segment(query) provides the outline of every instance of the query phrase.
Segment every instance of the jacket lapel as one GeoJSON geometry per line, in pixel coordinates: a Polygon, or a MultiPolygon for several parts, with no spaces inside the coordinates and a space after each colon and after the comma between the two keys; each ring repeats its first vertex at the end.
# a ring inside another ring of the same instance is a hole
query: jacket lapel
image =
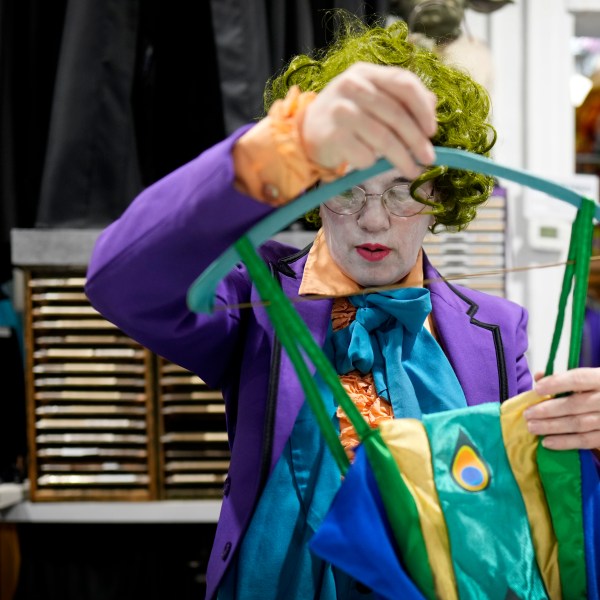
{"type": "MultiPolygon", "coordinates": [[[[304,401],[305,395],[301,385],[286,351],[282,347],[279,365],[280,374],[278,384],[273,445],[271,461],[271,470],[273,469],[292,431],[297,416],[304,401]]],[[[313,338],[319,347],[323,346],[331,317],[332,300],[313,300],[295,303],[294,307],[309,329],[313,338]]],[[[280,260],[277,266],[278,274],[282,288],[286,296],[291,299],[297,298],[308,251],[308,248],[298,253],[280,260]]],[[[314,366],[308,361],[307,365],[311,374],[315,372],[314,366]]]]}
{"type": "Polygon", "coordinates": [[[505,356],[499,324],[481,321],[477,317],[479,306],[464,288],[459,289],[442,280],[438,272],[424,255],[424,276],[426,280],[434,280],[427,286],[431,291],[432,312],[440,343],[457,375],[469,405],[474,405],[486,402],[502,402],[508,398],[508,383],[506,371],[505,356]],[[482,373],[495,374],[488,378],[482,377],[482,373]]]}

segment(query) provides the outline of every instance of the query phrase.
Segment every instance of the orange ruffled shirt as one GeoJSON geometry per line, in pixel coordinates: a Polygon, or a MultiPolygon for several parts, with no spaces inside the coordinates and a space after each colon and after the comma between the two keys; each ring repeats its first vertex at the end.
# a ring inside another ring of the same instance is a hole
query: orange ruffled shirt
{"type": "Polygon", "coordinates": [[[332,169],[325,168],[310,160],[306,152],[301,133],[302,125],[306,109],[316,98],[316,92],[301,92],[297,86],[293,86],[284,99],[275,101],[269,111],[268,115],[242,136],[233,147],[233,156],[236,188],[259,201],[275,206],[281,206],[300,194],[318,181],[331,181],[342,176],[348,167],[344,164],[332,169]]]}
{"type": "MultiPolygon", "coordinates": [[[[272,106],[268,115],[239,139],[233,147],[233,157],[236,189],[260,201],[275,206],[283,205],[320,180],[329,181],[344,175],[347,167],[342,165],[335,169],[326,169],[311,161],[306,153],[301,134],[302,121],[307,107],[317,96],[312,92],[302,92],[296,87],[292,87],[285,99],[276,101],[272,106]]],[[[362,288],[344,273],[332,259],[321,229],[317,236],[308,256],[299,293],[330,296],[335,296],[332,312],[332,326],[335,331],[347,326],[355,319],[356,309],[345,296],[359,292],[362,288]]],[[[341,384],[371,427],[377,427],[380,422],[394,418],[391,404],[377,395],[372,374],[361,375],[357,370],[340,376],[341,384]]],[[[338,407],[337,414],[340,425],[340,438],[350,460],[359,441],[355,431],[342,409],[338,407]]],[[[420,251],[414,267],[402,281],[415,288],[423,286],[422,255],[420,251]]],[[[424,325],[435,335],[432,318],[430,314],[424,325]]]]}

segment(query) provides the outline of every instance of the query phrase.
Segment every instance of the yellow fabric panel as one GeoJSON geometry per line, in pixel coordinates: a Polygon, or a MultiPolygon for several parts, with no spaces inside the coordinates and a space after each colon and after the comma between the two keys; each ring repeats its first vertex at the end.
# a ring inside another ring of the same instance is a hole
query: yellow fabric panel
{"type": "Polygon", "coordinates": [[[551,517],[537,468],[536,452],[539,437],[528,432],[526,421],[522,414],[526,408],[549,398],[540,396],[533,391],[528,391],[508,400],[501,405],[501,427],[506,452],[515,478],[522,494],[531,528],[532,537],[538,564],[546,589],[553,600],[560,600],[562,596],[558,560],[558,545],[552,525],[551,517]]]}
{"type": "Polygon", "coordinates": [[[433,574],[436,593],[437,597],[443,600],[454,600],[458,598],[456,582],[450,552],[448,533],[435,486],[433,474],[432,460],[428,438],[422,423],[415,419],[403,419],[399,420],[380,422],[379,427],[382,437],[397,463],[403,478],[415,501],[419,514],[422,531],[433,574]]]}

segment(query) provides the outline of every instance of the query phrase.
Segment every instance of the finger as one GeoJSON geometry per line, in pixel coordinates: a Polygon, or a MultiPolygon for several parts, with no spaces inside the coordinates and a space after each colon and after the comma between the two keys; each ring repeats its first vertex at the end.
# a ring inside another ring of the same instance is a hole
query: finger
{"type": "MultiPolygon", "coordinates": [[[[363,111],[382,124],[387,132],[391,132],[392,136],[396,138],[423,164],[430,164],[436,158],[433,146],[428,136],[404,105],[385,91],[379,89],[367,82],[365,93],[361,93],[356,99],[357,104],[361,107],[363,111]]],[[[375,140],[373,144],[383,155],[389,146],[390,139],[383,138],[380,145],[375,140]]]]}
{"type": "Polygon", "coordinates": [[[544,447],[549,449],[556,450],[590,449],[594,449],[600,447],[600,430],[591,432],[563,435],[556,435],[545,437],[541,442],[544,447]]]}
{"type": "Polygon", "coordinates": [[[362,139],[365,144],[371,144],[377,151],[379,155],[384,156],[399,170],[401,174],[409,179],[414,179],[422,172],[422,168],[420,167],[402,141],[398,139],[392,131],[374,119],[369,126],[356,132],[357,138],[362,139]]]}
{"type": "Polygon", "coordinates": [[[352,166],[353,169],[361,170],[372,166],[376,161],[378,157],[374,150],[359,139],[353,140],[341,155],[342,159],[339,163],[345,163],[352,166]]]}
{"type": "Polygon", "coordinates": [[[550,419],[534,420],[528,420],[527,426],[530,433],[537,435],[552,435],[582,433],[587,433],[600,430],[600,413],[583,413],[585,414],[572,415],[550,419]]]}
{"type": "Polygon", "coordinates": [[[600,369],[592,368],[577,368],[549,376],[542,379],[536,383],[534,388],[537,393],[541,395],[554,395],[567,392],[576,391],[588,391],[596,389],[600,389],[600,369]]]}
{"type": "Polygon", "coordinates": [[[364,111],[357,103],[350,100],[337,103],[336,110],[336,118],[342,131],[346,132],[344,142],[339,144],[344,160],[360,169],[362,164],[369,167],[378,156],[384,156],[408,178],[416,178],[422,170],[403,143],[392,131],[371,114],[364,111]],[[353,156],[353,152],[360,152],[362,158],[365,147],[373,150],[372,161],[367,164],[357,162],[353,156]]]}
{"type": "Polygon", "coordinates": [[[340,141],[340,163],[346,163],[357,169],[364,169],[369,167],[375,163],[378,158],[377,152],[367,140],[363,139],[355,133],[349,131],[343,140],[340,141]]]}
{"type": "Polygon", "coordinates": [[[543,378],[544,377],[544,373],[540,371],[539,371],[534,374],[534,379],[536,382],[543,378]]]}
{"type": "Polygon", "coordinates": [[[600,393],[595,391],[594,392],[580,393],[562,397],[549,399],[530,407],[524,411],[524,415],[527,420],[531,420],[560,417],[575,414],[581,414],[591,412],[600,412],[600,393]]]}
{"type": "MultiPolygon", "coordinates": [[[[392,158],[400,153],[403,157],[409,150],[421,164],[430,164],[435,158],[433,146],[427,134],[402,102],[390,95],[367,78],[347,78],[338,83],[338,92],[355,105],[352,109],[341,102],[339,110],[340,118],[346,126],[353,127],[358,134],[378,151],[379,155],[392,158]],[[381,123],[381,127],[374,127],[375,122],[381,123]],[[392,156],[387,155],[391,150],[392,156]],[[400,149],[401,144],[404,148],[400,149]]],[[[416,177],[420,173],[411,168],[410,173],[404,173],[416,177]]],[[[399,164],[414,163],[403,158],[399,164]]]]}
{"type": "Polygon", "coordinates": [[[391,67],[381,67],[373,72],[372,81],[391,96],[401,103],[411,113],[415,120],[428,137],[432,137],[437,132],[436,105],[437,101],[435,96],[428,90],[419,77],[412,73],[399,68],[391,67]]]}
{"type": "Polygon", "coordinates": [[[302,139],[305,150],[310,159],[325,167],[336,167],[343,163],[347,163],[358,169],[366,168],[372,165],[377,158],[377,153],[372,147],[356,136],[355,130],[365,118],[356,103],[346,98],[340,98],[333,95],[333,99],[328,99],[324,90],[307,109],[306,115],[303,121],[302,139]]]}

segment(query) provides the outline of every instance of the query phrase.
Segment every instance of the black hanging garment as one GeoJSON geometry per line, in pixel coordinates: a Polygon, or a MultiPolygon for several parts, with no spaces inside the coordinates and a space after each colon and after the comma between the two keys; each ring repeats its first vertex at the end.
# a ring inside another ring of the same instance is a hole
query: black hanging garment
{"type": "Polygon", "coordinates": [[[86,228],[103,227],[118,217],[141,189],[188,161],[224,137],[220,104],[220,95],[209,3],[189,3],[181,0],[69,0],[65,19],[36,227],[63,227],[86,228]]]}
{"type": "Polygon", "coordinates": [[[17,482],[23,481],[25,477],[26,431],[25,391],[22,347],[20,334],[21,328],[16,314],[13,309],[11,301],[0,289],[0,362],[2,375],[2,391],[0,395],[0,483],[17,482]]]}

